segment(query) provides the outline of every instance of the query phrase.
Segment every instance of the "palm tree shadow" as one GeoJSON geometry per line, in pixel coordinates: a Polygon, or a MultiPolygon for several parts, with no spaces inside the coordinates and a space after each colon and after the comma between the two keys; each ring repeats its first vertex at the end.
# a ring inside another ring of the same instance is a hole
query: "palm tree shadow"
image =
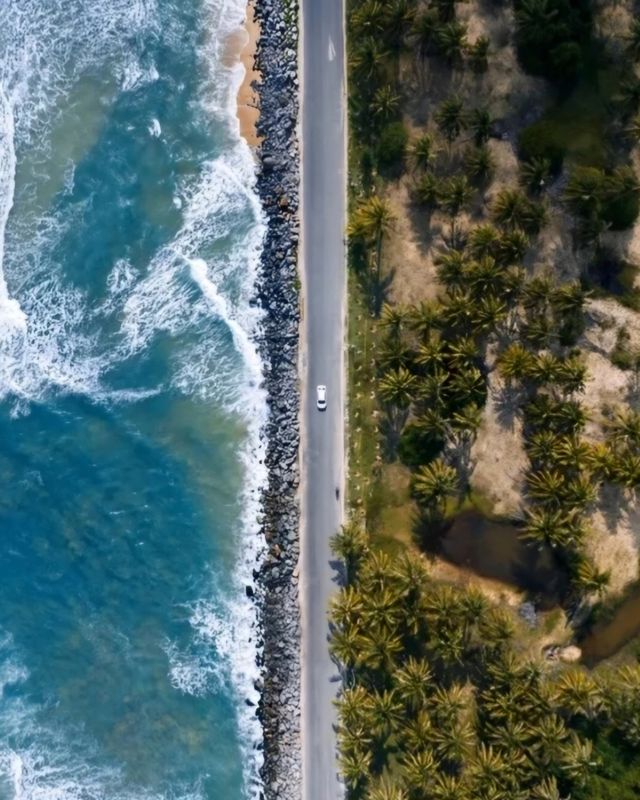
{"type": "Polygon", "coordinates": [[[451,526],[452,522],[445,519],[439,511],[433,510],[420,509],[414,513],[412,521],[412,532],[415,543],[421,551],[432,558],[441,553],[444,539],[451,526]]]}
{"type": "Polygon", "coordinates": [[[496,390],[492,393],[493,404],[496,414],[496,418],[501,426],[510,431],[514,430],[515,421],[519,413],[519,410],[526,397],[524,390],[506,386],[500,389],[496,390]]]}
{"type": "Polygon", "coordinates": [[[377,318],[379,316],[383,306],[388,299],[390,287],[393,281],[395,273],[395,268],[390,268],[385,275],[381,277],[379,281],[374,279],[371,282],[371,288],[369,294],[371,299],[372,311],[377,318]]]}

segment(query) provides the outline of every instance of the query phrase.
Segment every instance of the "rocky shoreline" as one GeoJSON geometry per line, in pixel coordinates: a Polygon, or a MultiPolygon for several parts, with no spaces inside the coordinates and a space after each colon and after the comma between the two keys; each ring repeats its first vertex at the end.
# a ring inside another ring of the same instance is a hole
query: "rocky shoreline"
{"type": "Polygon", "coordinates": [[[265,432],[268,481],[263,498],[263,528],[267,550],[255,576],[262,640],[260,700],[258,714],[264,731],[263,800],[301,800],[300,690],[300,617],[298,597],[299,523],[299,382],[298,378],[299,284],[297,268],[299,232],[298,202],[299,198],[298,95],[298,0],[255,0],[255,16],[261,28],[255,59],[262,82],[256,86],[259,98],[260,114],[257,129],[261,142],[258,188],[267,222],[257,299],[265,312],[260,346],[270,414],[265,432]]]}

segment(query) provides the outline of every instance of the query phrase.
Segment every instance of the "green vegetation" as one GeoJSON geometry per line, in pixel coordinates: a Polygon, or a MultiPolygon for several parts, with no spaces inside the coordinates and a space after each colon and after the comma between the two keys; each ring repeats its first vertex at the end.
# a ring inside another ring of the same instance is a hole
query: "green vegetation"
{"type": "MultiPolygon", "coordinates": [[[[493,411],[521,424],[527,463],[519,531],[528,552],[543,548],[562,574],[562,600],[573,609],[599,603],[611,578],[586,552],[589,516],[607,493],[630,494],[640,489],[640,417],[623,406],[608,411],[597,441],[586,434],[589,417],[583,395],[589,379],[581,345],[590,293],[608,292],[635,308],[634,268],[606,254],[606,234],[632,227],[640,210],[640,185],[627,155],[640,140],[640,83],[632,67],[640,58],[640,25],[633,24],[617,57],[599,41],[591,0],[513,0],[518,60],[527,72],[544,77],[549,85],[548,110],[529,126],[508,131],[518,150],[519,168],[507,182],[494,138],[503,135],[505,121],[496,122],[487,92],[465,96],[463,73],[480,82],[492,65],[493,42],[484,35],[473,39],[452,0],[350,0],[348,19],[351,144],[349,377],[350,510],[353,521],[336,539],[334,547],[346,564],[348,582],[333,606],[332,652],[342,668],[345,688],[339,703],[342,770],[352,798],[383,800],[599,800],[636,795],[640,773],[640,672],[637,666],[595,672],[532,660],[522,622],[475,590],[442,584],[426,575],[420,545],[434,552],[445,524],[477,500],[471,485],[474,454],[491,387],[493,411]],[[406,223],[391,184],[409,194],[411,223],[429,243],[430,269],[437,273],[437,289],[400,305],[388,301],[394,266],[403,256],[398,228],[406,223]],[[559,280],[554,264],[529,266],[568,215],[575,227],[573,250],[592,248],[584,274],[559,280]],[[450,90],[433,102],[419,124],[404,117],[414,92],[436,76],[450,90]]],[[[639,358],[622,335],[611,360],[637,372],[639,358]]]]}
{"type": "MultiPolygon", "coordinates": [[[[347,527],[333,539],[334,550],[344,560],[348,582],[333,601],[331,650],[343,670],[344,688],[338,703],[341,768],[352,798],[411,800],[425,798],[464,800],[551,800],[562,797],[588,798],[608,796],[591,790],[612,791],[612,781],[626,764],[635,768],[620,784],[621,791],[632,791],[638,776],[638,757],[633,755],[640,743],[640,666],[592,674],[575,667],[550,671],[518,654],[516,621],[507,613],[491,606],[479,592],[433,583],[418,556],[394,557],[369,547],[366,534],[356,526],[347,527]]],[[[436,482],[451,487],[452,476],[440,465],[436,482]]]]}

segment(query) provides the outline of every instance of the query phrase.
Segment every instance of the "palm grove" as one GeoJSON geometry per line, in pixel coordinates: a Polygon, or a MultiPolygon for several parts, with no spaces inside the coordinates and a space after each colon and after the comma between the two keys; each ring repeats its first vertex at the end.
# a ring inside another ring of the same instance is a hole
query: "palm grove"
{"type": "MultiPolygon", "coordinates": [[[[623,406],[609,410],[604,440],[594,444],[583,435],[588,416],[581,400],[588,374],[578,346],[590,287],[587,278],[560,283],[550,270],[532,275],[521,265],[546,226],[554,204],[571,216],[574,244],[600,259],[605,231],[628,229],[638,216],[640,187],[628,160],[629,148],[640,139],[640,82],[635,72],[640,53],[640,23],[632,23],[613,66],[620,78],[608,99],[612,122],[606,132],[607,158],[592,164],[570,160],[551,125],[536,122],[518,133],[518,182],[499,190],[487,208],[482,196],[496,169],[488,142],[497,130],[490,108],[453,93],[433,111],[429,126],[411,141],[402,121],[401,61],[409,59],[419,77],[435,62],[456,74],[467,69],[480,74],[488,69],[493,43],[485,36],[471,42],[451,0],[351,0],[349,9],[351,122],[360,195],[353,207],[350,225],[351,259],[383,332],[376,351],[378,399],[385,412],[383,431],[390,446],[413,471],[412,490],[428,529],[452,514],[468,491],[470,451],[482,419],[490,363],[500,371],[504,406],[522,417],[528,463],[521,536],[536,546],[550,548],[569,581],[567,603],[602,592],[608,579],[585,553],[586,518],[605,486],[634,492],[640,484],[640,415],[623,406]],[[410,170],[414,204],[427,220],[435,210],[448,219],[436,260],[440,291],[438,300],[405,307],[384,305],[383,245],[397,218],[384,195],[384,182],[410,170]],[[464,222],[468,210],[485,217],[476,225],[464,222]]],[[[342,769],[353,796],[382,800],[408,798],[514,800],[588,797],[589,776],[600,763],[592,744],[612,740],[623,749],[640,745],[640,672],[636,666],[592,676],[581,668],[554,672],[522,656],[510,617],[474,591],[439,585],[428,578],[417,555],[394,559],[369,547],[365,533],[354,523],[337,536],[334,546],[347,565],[348,582],[333,606],[333,653],[343,668],[346,688],[339,703],[342,769]]],[[[514,39],[523,70],[548,79],[553,97],[562,102],[604,57],[595,38],[590,0],[514,0],[514,39]]]]}

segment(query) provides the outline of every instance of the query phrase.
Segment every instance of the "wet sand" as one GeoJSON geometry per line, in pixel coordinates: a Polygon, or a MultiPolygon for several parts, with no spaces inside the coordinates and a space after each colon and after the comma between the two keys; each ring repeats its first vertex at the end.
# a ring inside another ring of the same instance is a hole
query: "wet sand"
{"type": "Polygon", "coordinates": [[[245,71],[244,78],[239,88],[237,98],[237,112],[240,128],[240,133],[246,140],[251,147],[256,147],[260,142],[256,128],[259,115],[259,97],[257,92],[253,89],[251,84],[255,81],[260,81],[260,74],[255,67],[255,56],[260,33],[260,26],[255,17],[254,2],[249,2],[247,6],[247,14],[244,27],[228,38],[225,61],[229,64],[243,63],[245,71]]]}

